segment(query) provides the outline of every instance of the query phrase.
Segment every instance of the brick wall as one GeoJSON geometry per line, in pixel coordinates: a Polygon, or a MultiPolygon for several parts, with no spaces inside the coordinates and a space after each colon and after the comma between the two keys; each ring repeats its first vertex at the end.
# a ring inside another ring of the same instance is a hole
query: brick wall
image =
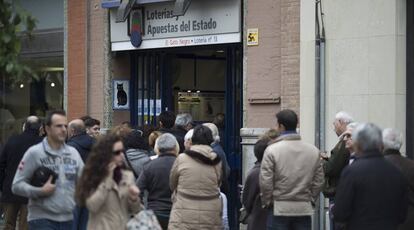
{"type": "MultiPolygon", "coordinates": [[[[113,57],[112,61],[112,65],[111,72],[113,76],[113,79],[118,80],[130,80],[130,59],[129,52],[123,52],[121,53],[117,53],[117,55],[113,57]]],[[[130,110],[117,110],[113,112],[112,124],[115,126],[120,124],[125,121],[130,121],[130,110]]]]}
{"type": "Polygon", "coordinates": [[[108,11],[100,6],[101,0],[93,0],[88,2],[88,28],[87,32],[88,40],[87,38],[88,52],[87,56],[88,60],[88,113],[93,117],[99,120],[103,121],[104,99],[104,74],[106,66],[105,59],[106,51],[103,49],[105,42],[108,42],[105,36],[105,29],[108,25],[106,19],[108,11]]]}
{"type": "Polygon", "coordinates": [[[245,120],[244,127],[272,127],[275,123],[274,114],[282,108],[289,108],[299,112],[299,70],[300,66],[299,51],[299,32],[300,0],[251,0],[247,2],[247,10],[245,28],[259,28],[259,46],[246,47],[245,56],[247,63],[245,75],[246,73],[245,110],[245,120]],[[253,105],[248,102],[248,98],[269,98],[281,96],[281,104],[275,104],[253,105]]]}
{"type": "Polygon", "coordinates": [[[87,96],[86,66],[86,1],[82,0],[71,0],[67,2],[67,66],[67,107],[68,120],[82,116],[86,114],[87,96]]]}
{"type": "Polygon", "coordinates": [[[282,84],[281,93],[281,105],[282,109],[294,109],[299,115],[299,97],[300,85],[299,81],[300,63],[300,0],[283,0],[281,4],[281,25],[280,29],[281,37],[281,86],[282,84]]]}

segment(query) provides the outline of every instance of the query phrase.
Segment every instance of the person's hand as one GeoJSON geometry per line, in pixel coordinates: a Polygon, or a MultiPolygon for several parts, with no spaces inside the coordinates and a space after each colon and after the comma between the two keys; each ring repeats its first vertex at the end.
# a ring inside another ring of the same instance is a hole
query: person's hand
{"type": "Polygon", "coordinates": [[[135,185],[131,185],[130,187],[129,185],[128,192],[129,198],[130,200],[135,202],[137,200],[140,193],[140,192],[139,188],[135,185]]]}
{"type": "Polygon", "coordinates": [[[107,167],[107,169],[109,173],[109,177],[112,178],[113,174],[114,171],[117,166],[117,165],[116,163],[112,161],[112,162],[109,163],[107,167]]]}
{"type": "Polygon", "coordinates": [[[43,185],[41,189],[43,193],[45,196],[49,196],[51,195],[55,192],[56,186],[56,185],[52,183],[53,176],[50,176],[46,183],[43,185]]]}
{"type": "Polygon", "coordinates": [[[320,158],[325,160],[329,159],[328,154],[326,151],[321,151],[320,154],[320,158]]]}

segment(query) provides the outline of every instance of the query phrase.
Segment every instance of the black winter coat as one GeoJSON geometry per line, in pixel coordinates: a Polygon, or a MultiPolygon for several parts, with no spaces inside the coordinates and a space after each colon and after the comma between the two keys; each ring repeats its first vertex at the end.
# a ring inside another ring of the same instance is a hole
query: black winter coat
{"type": "Polygon", "coordinates": [[[214,152],[221,158],[222,162],[222,179],[221,177],[222,183],[220,189],[224,194],[228,196],[229,194],[229,184],[228,179],[231,170],[228,164],[227,158],[226,154],[223,149],[219,142],[213,142],[211,146],[214,152]]]}
{"type": "Polygon", "coordinates": [[[383,157],[381,153],[377,152],[369,152],[357,157],[355,161],[344,169],[337,189],[333,211],[335,222],[347,223],[347,230],[396,230],[398,226],[405,220],[407,211],[408,203],[407,199],[408,185],[406,180],[400,171],[383,157]]]}
{"type": "Polygon", "coordinates": [[[86,163],[86,161],[94,143],[95,143],[95,139],[90,136],[85,132],[85,133],[80,134],[72,137],[68,140],[67,144],[75,148],[79,153],[84,163],[86,163]]]}
{"type": "Polygon", "coordinates": [[[398,227],[399,230],[414,230],[414,161],[401,156],[401,153],[397,150],[392,150],[388,149],[384,151],[385,159],[389,161],[398,168],[399,168],[406,178],[409,184],[408,197],[408,205],[409,203],[406,221],[398,227]]]}
{"type": "Polygon", "coordinates": [[[12,183],[17,169],[19,164],[25,153],[30,147],[42,141],[42,138],[38,135],[36,131],[31,130],[27,130],[21,134],[14,136],[10,137],[7,143],[6,143],[0,156],[0,181],[2,193],[1,198],[1,202],[8,203],[23,204],[27,204],[28,200],[25,197],[14,195],[11,190],[12,183]]]}
{"type": "Polygon", "coordinates": [[[137,184],[141,192],[141,199],[143,196],[146,189],[148,192],[148,209],[152,209],[156,214],[158,211],[163,212],[167,212],[171,211],[172,205],[171,197],[172,193],[169,180],[170,176],[170,172],[175,160],[176,160],[176,156],[172,154],[165,153],[161,153],[159,157],[145,164],[141,174],[137,180],[137,184]]]}
{"type": "Polygon", "coordinates": [[[325,182],[323,190],[325,197],[330,197],[330,198],[335,196],[336,186],[338,185],[342,170],[348,165],[349,161],[350,155],[349,151],[345,147],[345,141],[341,139],[331,151],[331,155],[329,159],[323,161],[323,165],[325,177],[325,182]]]}

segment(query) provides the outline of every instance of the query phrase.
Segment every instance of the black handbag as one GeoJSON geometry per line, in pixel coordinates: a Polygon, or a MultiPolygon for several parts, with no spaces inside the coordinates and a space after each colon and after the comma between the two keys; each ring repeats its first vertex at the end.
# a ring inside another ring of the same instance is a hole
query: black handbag
{"type": "Polygon", "coordinates": [[[56,181],[58,177],[58,174],[57,174],[52,170],[44,166],[41,166],[35,170],[32,176],[30,183],[33,186],[37,187],[41,187],[46,183],[50,176],[54,177],[53,178],[52,181],[53,185],[56,181]]]}

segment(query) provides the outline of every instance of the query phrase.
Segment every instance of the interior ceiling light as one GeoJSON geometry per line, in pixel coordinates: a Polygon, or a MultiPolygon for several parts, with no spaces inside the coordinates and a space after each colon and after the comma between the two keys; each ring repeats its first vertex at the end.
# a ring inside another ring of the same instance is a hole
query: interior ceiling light
{"type": "Polygon", "coordinates": [[[53,81],[50,85],[51,87],[55,87],[55,83],[53,81]]]}
{"type": "Polygon", "coordinates": [[[218,50],[215,52],[220,53],[224,53],[224,50],[218,50]]]}
{"type": "Polygon", "coordinates": [[[20,88],[24,88],[24,84],[20,84],[19,88],[20,86],[20,88]]]}
{"type": "Polygon", "coordinates": [[[64,71],[64,68],[62,67],[45,67],[40,69],[41,71],[50,72],[55,72],[64,71]]]}

